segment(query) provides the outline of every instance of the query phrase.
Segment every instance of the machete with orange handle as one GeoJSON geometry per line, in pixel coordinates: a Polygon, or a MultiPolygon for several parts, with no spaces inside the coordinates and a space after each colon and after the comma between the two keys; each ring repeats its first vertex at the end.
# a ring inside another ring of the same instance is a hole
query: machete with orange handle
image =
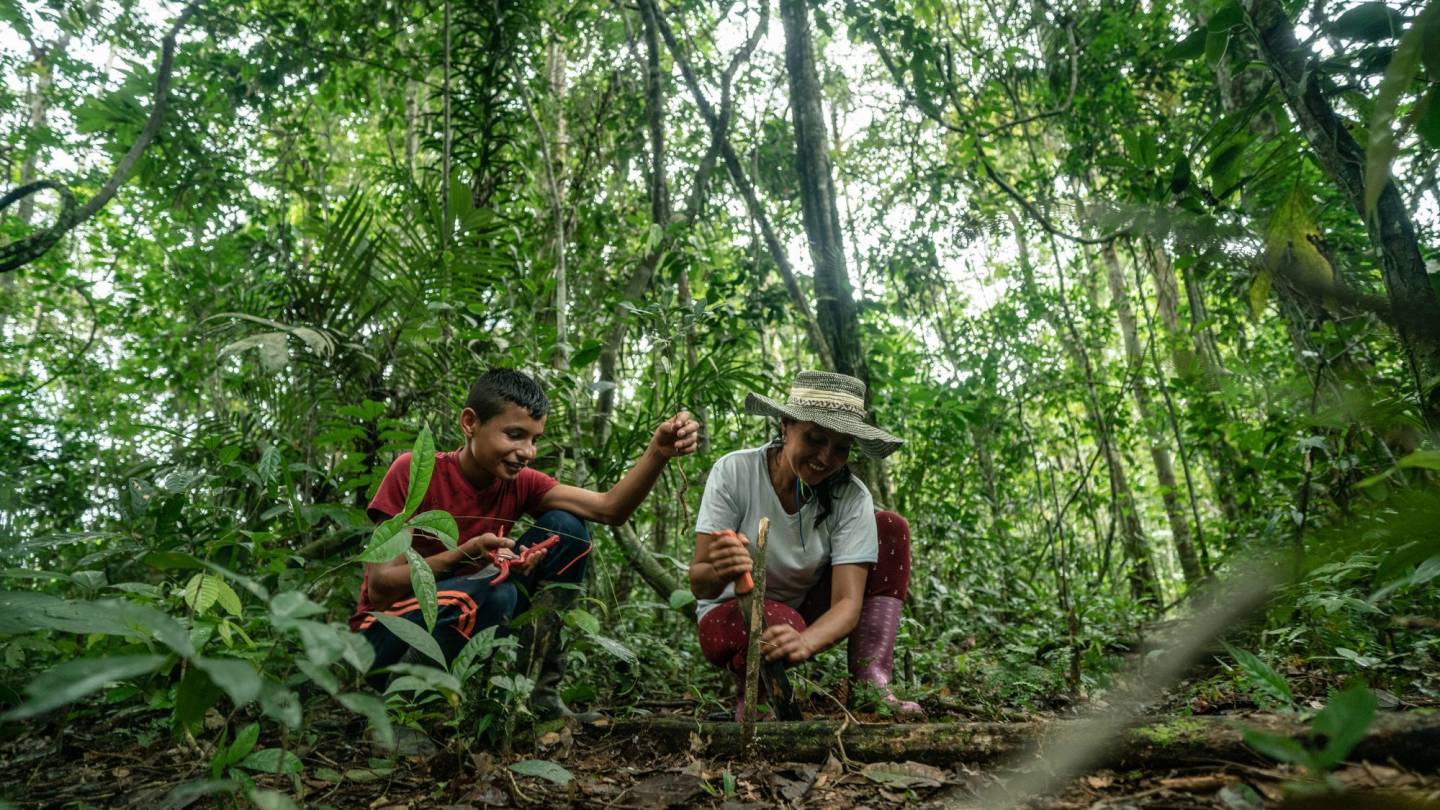
{"type": "MultiPolygon", "coordinates": [[[[785,662],[767,660],[760,654],[758,641],[751,641],[747,654],[747,675],[744,696],[748,714],[757,703],[755,684],[749,674],[752,655],[760,664],[760,677],[764,680],[768,693],[768,702],[777,719],[789,721],[803,719],[794,702],[792,689],[785,672],[785,662]]],[[[765,628],[764,605],[764,593],[756,593],[755,577],[748,570],[735,580],[734,589],[741,613],[742,621],[747,628],[747,639],[757,640],[765,628]]],[[[760,580],[764,580],[764,561],[765,537],[768,532],[768,520],[762,518],[757,544],[760,560],[760,580]]],[[[740,537],[733,530],[714,532],[714,536],[740,537]]]]}

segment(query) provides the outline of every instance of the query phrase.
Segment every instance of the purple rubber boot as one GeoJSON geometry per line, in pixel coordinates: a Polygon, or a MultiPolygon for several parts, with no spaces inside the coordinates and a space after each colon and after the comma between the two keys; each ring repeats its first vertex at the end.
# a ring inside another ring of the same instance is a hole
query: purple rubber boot
{"type": "Polygon", "coordinates": [[[903,717],[915,717],[923,715],[923,710],[916,702],[897,699],[889,688],[892,672],[894,651],[903,604],[900,599],[887,596],[872,596],[864,599],[859,622],[848,638],[847,647],[849,670],[853,681],[868,683],[881,691],[884,701],[896,715],[903,717]]]}

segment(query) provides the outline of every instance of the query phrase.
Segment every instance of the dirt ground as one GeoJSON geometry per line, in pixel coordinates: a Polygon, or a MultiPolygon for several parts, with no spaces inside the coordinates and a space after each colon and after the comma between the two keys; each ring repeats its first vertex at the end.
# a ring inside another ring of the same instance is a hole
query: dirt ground
{"type": "MultiPolygon", "coordinates": [[[[609,808],[719,807],[860,808],[966,806],[978,791],[1006,783],[1016,774],[998,765],[956,762],[946,768],[909,761],[854,762],[834,750],[824,762],[747,761],[709,756],[707,741],[694,734],[683,750],[654,738],[613,733],[607,721],[595,726],[542,728],[518,741],[516,753],[506,757],[403,730],[397,752],[384,752],[368,742],[363,721],[340,716],[310,719],[317,732],[309,739],[261,740],[261,746],[283,746],[300,757],[304,770],[294,775],[252,774],[256,785],[291,796],[300,807],[368,808],[600,807],[609,808]]],[[[212,754],[199,744],[177,743],[164,731],[148,741],[135,730],[146,723],[163,725],[164,715],[132,714],[103,729],[92,719],[63,728],[53,720],[0,743],[0,794],[19,807],[141,807],[158,809],[250,805],[248,800],[206,790],[212,754]]],[[[1259,765],[1254,762],[1221,762],[1153,772],[1101,770],[1074,780],[1062,794],[1028,803],[1031,808],[1213,808],[1228,810],[1282,806],[1304,793],[1303,775],[1288,767],[1259,765]]],[[[1352,791],[1306,807],[1440,807],[1440,778],[1377,761],[1347,765],[1332,775],[1333,785],[1352,791]]],[[[664,711],[685,713],[685,707],[669,706],[664,711]]]]}

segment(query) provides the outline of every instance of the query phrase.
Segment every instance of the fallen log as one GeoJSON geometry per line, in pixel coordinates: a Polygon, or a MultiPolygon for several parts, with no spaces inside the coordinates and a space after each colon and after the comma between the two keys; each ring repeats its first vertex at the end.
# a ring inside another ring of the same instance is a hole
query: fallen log
{"type": "MultiPolygon", "coordinates": [[[[828,720],[757,723],[755,750],[759,756],[790,761],[824,761],[832,752],[859,761],[914,760],[936,765],[989,762],[1031,751],[1036,758],[1045,758],[1048,740],[1074,728],[1081,720],[1012,723],[978,722],[857,724],[828,720]]],[[[1222,760],[1261,763],[1269,761],[1243,741],[1245,727],[1304,740],[1308,727],[1288,717],[1260,715],[1179,717],[1134,726],[1116,740],[1095,740],[1093,744],[1110,748],[1106,764],[1118,767],[1178,767],[1222,760]]],[[[1440,716],[1405,713],[1379,714],[1367,735],[1352,752],[1349,759],[1388,762],[1427,772],[1440,771],[1440,716]]],[[[654,716],[616,720],[609,726],[608,735],[634,741],[651,740],[662,750],[692,750],[692,735],[698,736],[706,756],[739,758],[744,752],[741,723],[654,716]]]]}

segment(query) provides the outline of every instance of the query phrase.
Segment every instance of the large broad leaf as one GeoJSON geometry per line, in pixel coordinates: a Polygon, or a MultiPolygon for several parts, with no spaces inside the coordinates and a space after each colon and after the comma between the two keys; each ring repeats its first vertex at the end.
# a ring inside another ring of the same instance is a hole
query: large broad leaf
{"type": "Polygon", "coordinates": [[[318,666],[327,666],[336,662],[344,656],[348,647],[345,637],[347,631],[335,625],[306,620],[294,621],[294,628],[298,633],[309,660],[318,666]]]}
{"type": "Polygon", "coordinates": [[[25,688],[30,700],[2,715],[6,720],[18,720],[34,716],[85,697],[113,682],[148,674],[156,670],[168,659],[164,656],[152,655],[137,655],[79,659],[66,662],[38,676],[25,688]]]}
{"type": "Polygon", "coordinates": [[[157,609],[124,600],[76,601],[30,591],[0,591],[0,633],[17,634],[43,630],[55,630],[83,635],[96,633],[159,641],[181,656],[188,657],[195,655],[193,645],[185,628],[171,616],[157,609]]]}
{"type": "Polygon", "coordinates": [[[413,516],[406,524],[413,529],[422,529],[440,539],[447,549],[454,550],[458,548],[458,541],[459,529],[454,517],[449,513],[442,510],[431,510],[413,516]]]}
{"type": "Polygon", "coordinates": [[[231,587],[218,575],[206,573],[200,573],[193,576],[186,585],[184,592],[184,602],[198,615],[203,615],[216,603],[232,615],[238,616],[241,611],[239,597],[231,587]]]}
{"type": "Polygon", "coordinates": [[[359,561],[378,564],[388,562],[403,553],[411,544],[410,531],[404,527],[404,520],[402,516],[395,516],[383,522],[376,527],[366,548],[359,556],[359,561]]]}
{"type": "Polygon", "coordinates": [[[556,763],[548,760],[529,759],[520,761],[508,766],[511,771],[526,776],[538,777],[559,785],[567,785],[574,777],[568,770],[556,763]]]}
{"type": "Polygon", "coordinates": [[[1393,126],[1401,97],[1410,87],[1420,67],[1426,38],[1427,27],[1440,26],[1440,0],[1432,0],[1403,36],[1393,54],[1380,85],[1369,123],[1369,140],[1366,155],[1364,177],[1364,209],[1367,216],[1373,216],[1376,203],[1390,177],[1390,165],[1395,153],[1397,136],[1393,126]]]}
{"type": "Polygon", "coordinates": [[[394,730],[387,713],[385,702],[371,695],[359,693],[346,693],[335,697],[339,703],[354,712],[366,717],[375,733],[377,743],[387,749],[392,749],[395,744],[394,730]]]}
{"type": "Polygon", "coordinates": [[[438,663],[442,668],[447,664],[437,641],[420,626],[400,617],[375,611],[373,614],[379,623],[407,644],[438,663]]]}
{"type": "Polygon", "coordinates": [[[407,518],[418,508],[428,488],[435,465],[435,449],[433,437],[428,427],[422,427],[413,446],[406,502],[402,515],[407,518]]]}
{"type": "Polygon", "coordinates": [[[243,706],[258,698],[262,690],[263,680],[250,662],[232,658],[198,658],[192,659],[192,664],[206,673],[215,685],[223,689],[237,706],[243,706]]]}
{"type": "Polygon", "coordinates": [[[289,629],[296,621],[307,617],[324,613],[325,609],[311,600],[299,591],[290,591],[276,595],[270,602],[271,621],[279,629],[289,629]]]}
{"type": "Polygon", "coordinates": [[[433,634],[437,618],[438,607],[437,598],[437,587],[433,571],[420,554],[412,548],[407,548],[404,553],[407,559],[410,581],[413,593],[418,602],[427,631],[433,634]]]}
{"type": "Polygon", "coordinates": [[[1314,719],[1311,725],[1312,733],[1316,738],[1325,740],[1324,748],[1314,755],[1314,766],[1322,770],[1329,770],[1342,762],[1354,747],[1363,739],[1375,717],[1377,700],[1373,692],[1366,686],[1362,684],[1333,697],[1327,705],[1314,719]]]}

